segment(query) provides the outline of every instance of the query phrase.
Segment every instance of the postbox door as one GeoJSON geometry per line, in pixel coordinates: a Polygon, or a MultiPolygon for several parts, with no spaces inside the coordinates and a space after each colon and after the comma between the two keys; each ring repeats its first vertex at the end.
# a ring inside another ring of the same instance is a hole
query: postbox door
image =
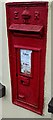
{"type": "Polygon", "coordinates": [[[41,49],[31,50],[21,49],[17,49],[17,64],[18,76],[17,80],[18,84],[18,90],[17,88],[18,92],[18,100],[27,104],[28,104],[33,107],[37,108],[38,106],[39,101],[38,103],[39,100],[39,82],[40,76],[39,78],[40,74],[40,61],[41,49]]]}

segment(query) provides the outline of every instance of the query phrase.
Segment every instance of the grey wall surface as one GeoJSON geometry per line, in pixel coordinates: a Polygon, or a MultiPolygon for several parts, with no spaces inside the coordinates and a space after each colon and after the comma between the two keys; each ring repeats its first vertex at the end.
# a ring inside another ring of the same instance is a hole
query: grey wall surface
{"type": "MultiPolygon", "coordinates": [[[[53,1],[51,4],[51,67],[52,65],[51,70],[51,81],[52,81],[51,83],[52,95],[53,98],[53,1]]],[[[52,120],[53,118],[53,113],[52,115],[52,120]]]]}
{"type": "MultiPolygon", "coordinates": [[[[2,84],[2,3],[0,1],[0,81],[2,84]]],[[[2,99],[0,97],[0,120],[1,120],[2,116],[2,99]]]]}

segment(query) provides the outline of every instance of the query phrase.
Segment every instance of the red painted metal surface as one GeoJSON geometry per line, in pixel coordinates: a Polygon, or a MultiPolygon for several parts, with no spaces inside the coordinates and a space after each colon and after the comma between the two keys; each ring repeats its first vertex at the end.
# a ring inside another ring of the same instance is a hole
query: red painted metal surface
{"type": "Polygon", "coordinates": [[[47,23],[48,7],[48,3],[46,2],[18,2],[14,3],[14,2],[12,3],[7,3],[6,6],[7,24],[8,42],[9,48],[9,52],[10,70],[11,78],[12,96],[12,100],[13,104],[20,106],[37,113],[40,114],[44,113],[43,112],[44,96],[44,84],[45,66],[45,62],[46,50],[47,32],[47,23]],[[30,55],[28,53],[28,56],[30,56],[30,59],[28,58],[30,61],[30,71],[29,73],[29,68],[26,67],[27,65],[27,61],[24,57],[25,61],[23,63],[23,66],[21,66],[21,58],[22,54],[21,51],[25,51],[24,50],[28,51],[25,54],[26,56],[29,49],[30,55]],[[25,65],[25,69],[28,69],[23,71],[25,72],[24,73],[20,71],[24,69],[24,65],[25,65]]]}

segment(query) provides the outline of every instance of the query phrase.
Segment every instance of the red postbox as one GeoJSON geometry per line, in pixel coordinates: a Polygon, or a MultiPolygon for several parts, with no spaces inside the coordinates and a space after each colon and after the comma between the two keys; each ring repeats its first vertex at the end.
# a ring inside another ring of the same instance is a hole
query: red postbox
{"type": "Polygon", "coordinates": [[[40,114],[44,113],[43,112],[44,94],[44,84],[45,66],[45,62],[46,50],[47,32],[47,21],[48,7],[48,3],[46,2],[18,2],[14,3],[15,2],[11,3],[6,3],[7,22],[8,42],[9,48],[9,52],[10,70],[11,77],[12,93],[12,100],[13,104],[20,106],[37,113],[40,114]]]}

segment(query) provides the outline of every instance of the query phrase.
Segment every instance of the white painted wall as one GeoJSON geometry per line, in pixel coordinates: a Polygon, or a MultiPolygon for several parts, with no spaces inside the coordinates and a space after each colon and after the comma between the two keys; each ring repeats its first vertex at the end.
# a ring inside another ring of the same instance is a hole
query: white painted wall
{"type": "MultiPolygon", "coordinates": [[[[0,1],[0,83],[2,83],[2,5],[0,1]]],[[[2,99],[0,97],[0,120],[1,120],[2,116],[2,99]]]]}
{"type": "MultiPolygon", "coordinates": [[[[49,118],[52,116],[50,115],[52,114],[48,113],[48,109],[47,107],[49,102],[51,98],[51,8],[49,4],[49,9],[48,14],[49,12],[48,17],[48,26],[47,30],[48,28],[48,32],[47,35],[48,33],[47,39],[48,37],[47,43],[47,47],[46,62],[46,67],[45,82],[45,93],[44,97],[45,95],[45,99],[44,103],[45,101],[44,110],[44,115],[42,116],[39,115],[30,111],[17,106],[13,105],[11,101],[11,87],[10,78],[9,65],[8,50],[8,41],[7,37],[6,24],[6,20],[5,5],[5,0],[3,0],[4,2],[2,4],[2,30],[3,28],[2,34],[2,38],[3,36],[2,41],[2,56],[3,54],[2,59],[2,63],[3,61],[2,66],[3,66],[2,68],[2,72],[3,76],[2,74],[3,80],[3,82],[6,86],[7,91],[6,89],[7,94],[6,92],[6,96],[7,97],[3,98],[2,103],[2,114],[3,118],[10,118],[8,117],[13,118],[49,118]]],[[[11,0],[6,0],[9,1],[11,0]]],[[[17,1],[19,0],[14,0],[17,1]]],[[[25,1],[27,0],[22,0],[25,1]]],[[[28,0],[30,1],[32,0],[28,0]]]]}
{"type": "MultiPolygon", "coordinates": [[[[53,3],[52,1],[51,7],[52,11],[51,12],[51,44],[52,42],[51,47],[51,51],[52,49],[51,53],[52,57],[51,55],[51,63],[52,67],[51,71],[52,69],[51,74],[52,86],[51,85],[52,89],[52,98],[53,96],[53,3]]],[[[52,120],[53,120],[53,113],[52,115],[52,120]]]]}

